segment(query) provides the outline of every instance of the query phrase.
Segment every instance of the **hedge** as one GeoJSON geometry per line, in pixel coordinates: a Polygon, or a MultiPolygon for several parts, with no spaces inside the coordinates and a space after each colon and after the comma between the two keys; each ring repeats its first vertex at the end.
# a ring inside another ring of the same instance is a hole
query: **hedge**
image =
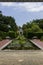
{"type": "Polygon", "coordinates": [[[14,38],[16,37],[16,33],[13,31],[9,31],[8,34],[9,37],[14,38]]]}
{"type": "Polygon", "coordinates": [[[43,35],[43,33],[27,33],[29,34],[25,34],[23,35],[27,38],[33,38],[35,36],[40,39],[43,35]]]}
{"type": "Polygon", "coordinates": [[[6,32],[0,31],[0,38],[4,39],[5,37],[6,39],[7,33],[6,32]]]}

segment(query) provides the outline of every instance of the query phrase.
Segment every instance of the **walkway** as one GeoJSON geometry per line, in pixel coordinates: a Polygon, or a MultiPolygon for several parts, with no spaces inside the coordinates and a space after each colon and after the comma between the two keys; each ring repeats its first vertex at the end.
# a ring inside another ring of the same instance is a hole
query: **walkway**
{"type": "Polygon", "coordinates": [[[42,51],[43,49],[43,41],[41,41],[38,39],[29,40],[34,43],[32,44],[34,44],[40,48],[42,51]]]}
{"type": "Polygon", "coordinates": [[[0,51],[0,65],[43,65],[43,51],[31,51],[27,50],[29,51],[25,50],[24,51],[22,50],[23,51],[19,50],[21,51],[17,50],[19,51],[16,50],[14,51],[9,52],[11,51],[0,51]]]}
{"type": "Polygon", "coordinates": [[[6,39],[1,41],[0,42],[0,51],[2,49],[9,44],[12,40],[6,39]]]}

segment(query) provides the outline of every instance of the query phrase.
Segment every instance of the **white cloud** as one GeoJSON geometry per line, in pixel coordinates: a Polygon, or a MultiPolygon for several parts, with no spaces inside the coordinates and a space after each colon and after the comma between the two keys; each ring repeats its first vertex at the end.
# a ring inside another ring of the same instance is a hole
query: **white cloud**
{"type": "Polygon", "coordinates": [[[12,6],[13,3],[8,3],[10,2],[6,3],[8,2],[2,2],[4,3],[0,3],[0,5],[5,6],[12,6]]]}
{"type": "Polygon", "coordinates": [[[35,2],[37,3],[33,2],[35,3],[31,2],[33,3],[29,2],[29,3],[27,2],[23,3],[24,2],[20,3],[15,2],[17,3],[13,2],[4,2],[2,3],[1,1],[0,5],[3,6],[11,7],[12,6],[17,9],[18,7],[18,9],[22,9],[23,7],[23,11],[24,10],[32,12],[36,12],[43,11],[43,4],[42,6],[43,3],[41,2],[35,2]]]}

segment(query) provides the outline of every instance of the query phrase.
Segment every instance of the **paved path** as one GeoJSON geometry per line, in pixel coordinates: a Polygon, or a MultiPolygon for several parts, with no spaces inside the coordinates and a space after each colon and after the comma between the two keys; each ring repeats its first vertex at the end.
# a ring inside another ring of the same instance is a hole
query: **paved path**
{"type": "Polygon", "coordinates": [[[0,42],[0,51],[2,49],[9,44],[12,40],[6,39],[1,41],[0,42]]]}
{"type": "Polygon", "coordinates": [[[43,41],[41,41],[38,39],[35,39],[31,40],[32,42],[42,50],[43,50],[43,41]]]}
{"type": "Polygon", "coordinates": [[[17,50],[15,51],[8,51],[10,52],[6,51],[7,52],[3,51],[0,51],[0,65],[43,65],[43,51],[28,51],[30,50],[26,51],[27,50],[23,51],[20,51],[22,50],[18,51],[17,50]]]}

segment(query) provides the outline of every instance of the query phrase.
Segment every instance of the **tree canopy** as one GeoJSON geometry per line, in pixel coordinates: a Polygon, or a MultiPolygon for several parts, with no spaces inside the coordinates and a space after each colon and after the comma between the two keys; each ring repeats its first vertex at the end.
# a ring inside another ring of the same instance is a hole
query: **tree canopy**
{"type": "Polygon", "coordinates": [[[6,31],[4,32],[11,30],[16,31],[17,30],[17,26],[15,22],[15,19],[13,17],[9,16],[4,16],[1,12],[0,17],[0,30],[2,31],[6,31]]]}
{"type": "MultiPolygon", "coordinates": [[[[34,35],[31,33],[35,33],[35,36],[37,32],[38,33],[42,34],[43,32],[43,19],[38,19],[40,20],[34,20],[30,22],[27,22],[25,25],[24,23],[22,27],[23,31],[23,32],[26,37],[32,37],[34,35]],[[29,35],[30,35],[31,36],[29,36],[29,35]]],[[[38,34],[37,33],[37,35],[38,35],[38,34]]],[[[39,34],[39,36],[40,36],[40,35],[39,34]]]]}
{"type": "Polygon", "coordinates": [[[0,39],[7,37],[5,36],[10,36],[11,38],[15,38],[17,35],[18,26],[17,25],[14,18],[10,16],[7,16],[3,15],[1,11],[0,12],[0,31],[1,35],[0,33],[0,39]]]}

